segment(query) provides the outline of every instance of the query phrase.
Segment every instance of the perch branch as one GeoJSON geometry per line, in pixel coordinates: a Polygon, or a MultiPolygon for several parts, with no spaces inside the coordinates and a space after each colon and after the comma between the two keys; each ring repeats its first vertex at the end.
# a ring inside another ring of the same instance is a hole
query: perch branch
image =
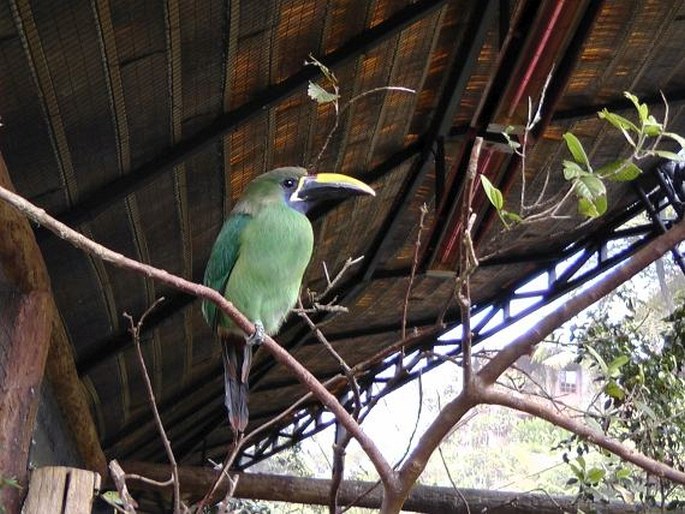
{"type": "MultiPolygon", "coordinates": [[[[130,270],[182,291],[213,302],[246,334],[253,334],[255,329],[253,324],[217,291],[202,285],[191,282],[168,272],[134,260],[111,250],[87,238],[49,215],[42,209],[34,205],[22,197],[0,186],[0,199],[4,200],[32,220],[83,251],[121,268],[130,270]]],[[[394,487],[396,480],[394,471],[373,442],[335,398],[318,380],[272,338],[266,336],[263,345],[279,363],[291,371],[302,384],[313,392],[318,399],[334,414],[359,443],[371,461],[386,486],[394,487]]]]}

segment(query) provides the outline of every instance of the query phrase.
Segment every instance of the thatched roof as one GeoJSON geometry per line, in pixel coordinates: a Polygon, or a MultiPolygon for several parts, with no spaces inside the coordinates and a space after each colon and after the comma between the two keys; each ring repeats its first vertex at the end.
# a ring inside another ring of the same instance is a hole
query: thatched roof
{"type": "MultiPolygon", "coordinates": [[[[382,351],[398,341],[422,203],[428,206],[416,279],[408,303],[408,327],[433,327],[452,294],[458,251],[456,245],[463,178],[475,135],[487,138],[480,170],[507,193],[507,205],[516,206],[521,185],[520,162],[501,142],[497,127],[525,124],[528,98],[538,98],[550,69],[555,66],[539,127],[532,132],[526,167],[528,193],[533,199],[549,173],[551,191],[564,187],[560,161],[568,156],[561,135],[570,129],[583,141],[594,162],[604,162],[625,150],[622,138],[594,115],[604,104],[627,110],[622,91],[629,90],[648,101],[657,114],[662,112],[659,90],[670,100],[671,130],[685,132],[682,101],[685,96],[685,3],[675,0],[497,1],[393,0],[359,1],[335,0],[148,2],[30,2],[18,0],[0,4],[0,113],[3,125],[0,146],[17,190],[50,213],[113,250],[200,282],[212,243],[235,200],[253,177],[278,165],[308,164],[316,157],[335,119],[331,105],[318,105],[307,96],[307,80],[320,80],[316,67],[303,65],[310,53],[329,65],[339,79],[343,100],[380,86],[395,85],[416,89],[417,95],[386,91],[364,97],[347,108],[317,168],[349,173],[373,184],[379,197],[352,199],[315,213],[316,249],[307,277],[307,287],[323,289],[322,261],[334,274],[348,257],[366,256],[346,274],[335,294],[350,312],[320,316],[321,328],[350,367],[370,359],[360,380],[369,382],[390,358],[382,351]]],[[[164,420],[181,462],[199,464],[221,455],[231,437],[224,411],[219,348],[202,319],[197,301],[131,273],[105,265],[36,227],[55,297],[104,449],[110,457],[160,461],[164,454],[150,414],[123,313],[139,316],[159,295],[168,298],[149,318],[143,346],[164,420]]],[[[581,219],[546,220],[506,232],[480,190],[474,200],[477,253],[498,257],[475,274],[472,287],[475,303],[483,305],[501,297],[572,243],[601,232],[637,198],[630,185],[612,185],[607,216],[581,227],[581,219]]],[[[251,428],[273,418],[303,394],[304,389],[263,350],[256,356],[251,382],[251,428]]],[[[339,373],[339,365],[295,318],[278,339],[311,371],[323,379],[339,373]]],[[[433,333],[407,349],[430,348],[436,339],[433,333]]],[[[458,308],[451,302],[444,315],[446,323],[458,320],[458,308]]],[[[290,415],[268,431],[274,437],[295,419],[290,415]]],[[[347,388],[343,380],[333,389],[342,396],[347,388]]]]}

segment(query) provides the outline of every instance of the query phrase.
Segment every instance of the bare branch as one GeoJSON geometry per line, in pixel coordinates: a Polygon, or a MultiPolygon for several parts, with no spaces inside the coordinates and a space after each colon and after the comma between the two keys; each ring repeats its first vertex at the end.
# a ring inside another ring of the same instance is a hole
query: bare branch
{"type": "Polygon", "coordinates": [[[360,391],[354,374],[349,366],[333,347],[321,331],[305,311],[302,305],[301,299],[298,298],[298,308],[296,312],[306,323],[319,342],[321,342],[330,354],[336,359],[348,380],[350,388],[353,393],[355,401],[355,411],[353,415],[356,419],[362,407],[360,391]]]}
{"type": "MultiPolygon", "coordinates": [[[[309,301],[315,309],[320,306],[319,301],[327,296],[337,285],[350,268],[363,260],[364,256],[362,255],[356,258],[348,257],[340,270],[332,280],[331,278],[326,263],[322,261],[322,266],[326,282],[326,287],[323,292],[319,293],[308,289],[307,294],[309,301]]],[[[331,305],[331,303],[325,305],[326,308],[331,305]]]]}
{"type": "Polygon", "coordinates": [[[168,437],[165,430],[160,416],[151,382],[140,344],[140,335],[144,322],[147,317],[165,298],[161,297],[154,302],[142,315],[136,324],[129,313],[124,313],[124,317],[128,320],[130,326],[129,331],[132,336],[145,386],[148,400],[152,411],[156,426],[161,438],[172,469],[172,475],[174,514],[181,514],[180,488],[178,470],[178,466],[168,437]]]}
{"type": "Polygon", "coordinates": [[[467,170],[464,189],[461,218],[461,222],[463,233],[461,239],[462,243],[459,262],[459,275],[457,279],[456,295],[461,313],[462,336],[461,341],[461,351],[463,359],[464,388],[471,387],[472,379],[472,365],[471,346],[472,342],[471,323],[471,308],[470,277],[475,271],[478,265],[471,236],[472,225],[475,220],[472,209],[472,203],[475,190],[479,159],[483,141],[482,137],[477,137],[474,142],[467,170]]]}
{"type": "MultiPolygon", "coordinates": [[[[0,187],[0,197],[29,218],[85,252],[119,267],[133,271],[182,291],[213,302],[246,334],[253,334],[255,329],[253,324],[217,291],[202,285],[191,282],[160,269],[141,263],[109,249],[89,239],[50,216],[44,211],[8,189],[0,187]]],[[[331,411],[352,434],[366,453],[386,485],[395,486],[396,479],[394,471],[373,442],[361,429],[352,417],[323,385],[291,355],[270,337],[266,335],[262,346],[272,354],[275,360],[290,370],[303,385],[313,392],[318,399],[331,411]]]]}
{"type": "Polygon", "coordinates": [[[685,484],[685,473],[648,457],[627,447],[617,440],[609,437],[599,431],[593,429],[581,422],[551,408],[536,399],[526,398],[520,395],[504,391],[494,386],[488,386],[481,391],[481,398],[485,403],[504,406],[533,415],[566,429],[611,452],[622,459],[632,463],[649,472],[659,477],[663,477],[681,484],[685,484]]]}
{"type": "Polygon", "coordinates": [[[455,492],[460,498],[464,504],[467,514],[471,514],[470,507],[465,497],[457,487],[452,477],[448,466],[443,453],[441,446],[438,446],[439,455],[445,471],[447,475],[449,481],[452,487],[455,492]]]}
{"type": "Polygon", "coordinates": [[[133,499],[128,490],[125,479],[126,475],[117,460],[115,459],[110,461],[108,465],[112,479],[119,494],[119,498],[122,504],[123,511],[130,514],[135,514],[138,506],[136,501],[133,499]]]}
{"type": "Polygon", "coordinates": [[[428,209],[425,203],[421,204],[419,222],[417,237],[415,242],[413,259],[412,264],[411,271],[404,300],[403,306],[402,325],[401,338],[406,339],[406,328],[408,312],[408,307],[411,291],[417,270],[420,251],[422,233],[424,229],[424,223],[425,217],[428,213],[428,209]]]}
{"type": "MultiPolygon", "coordinates": [[[[637,252],[623,264],[605,275],[603,279],[590,286],[580,295],[573,297],[539,321],[535,327],[517,338],[492,358],[474,377],[474,387],[465,389],[442,409],[422,436],[408,459],[399,471],[399,483],[397,489],[386,490],[383,512],[391,512],[403,503],[409,490],[425,467],[430,457],[445,437],[470,409],[483,401],[482,395],[519,357],[532,352],[536,344],[548,336],[555,328],[610,292],[685,239],[685,221],[681,221],[664,234],[656,238],[637,252]]],[[[647,457],[631,453],[632,461],[640,465],[649,461],[647,457]]],[[[670,476],[680,476],[681,472],[672,469],[670,476]]],[[[615,447],[609,446],[610,451],[614,451],[615,447]]]]}

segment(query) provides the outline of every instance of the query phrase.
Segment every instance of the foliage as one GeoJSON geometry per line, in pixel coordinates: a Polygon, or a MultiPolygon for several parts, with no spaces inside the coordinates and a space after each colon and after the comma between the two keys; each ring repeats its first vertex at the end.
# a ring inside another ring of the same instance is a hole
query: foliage
{"type": "Polygon", "coordinates": [[[221,512],[231,514],[271,514],[271,509],[264,503],[248,500],[236,498],[231,498],[222,508],[221,512]]]}
{"type": "Polygon", "coordinates": [[[318,104],[334,103],[337,112],[339,108],[338,103],[340,98],[339,85],[337,78],[333,72],[326,66],[311,55],[308,60],[305,60],[305,65],[309,65],[316,66],[324,76],[326,84],[331,90],[325,89],[327,88],[314,82],[309,81],[307,90],[308,96],[318,104]]]}
{"type": "MultiPolygon", "coordinates": [[[[668,120],[668,106],[665,99],[666,111],[663,122],[658,121],[649,111],[648,105],[640,102],[635,95],[625,91],[624,96],[632,102],[638,120],[634,122],[616,113],[604,109],[598,113],[599,118],[605,121],[612,127],[622,133],[631,150],[630,155],[595,168],[590,161],[587,153],[578,137],[569,131],[562,135],[571,158],[563,160],[563,175],[569,186],[559,202],[553,202],[554,206],[530,216],[526,214],[522,196],[521,213],[510,212],[504,209],[505,202],[502,193],[485,176],[481,175],[482,188],[506,227],[513,223],[529,221],[541,215],[555,215],[566,200],[571,197],[576,197],[578,213],[586,218],[595,218],[604,214],[608,207],[606,182],[632,181],[643,173],[638,164],[647,157],[656,157],[679,161],[683,158],[676,153],[662,149],[660,145],[664,138],[674,140],[685,150],[685,138],[666,129],[668,120]]],[[[522,144],[512,138],[513,127],[507,127],[503,134],[510,148],[522,158],[525,168],[526,135],[532,126],[530,120],[526,128],[522,144]]]]}
{"type": "MultiPolygon", "coordinates": [[[[610,308],[592,313],[584,324],[575,328],[573,336],[581,344],[578,360],[589,364],[597,374],[597,380],[603,393],[595,404],[591,421],[609,435],[618,439],[646,455],[682,471],[685,467],[685,377],[684,373],[685,353],[685,300],[666,320],[667,327],[656,341],[647,337],[641,328],[645,318],[638,315],[638,302],[625,297],[628,310],[626,318],[620,321],[613,321],[610,308]]],[[[607,457],[603,472],[585,468],[579,460],[590,450],[587,444],[575,435],[561,444],[566,448],[565,459],[570,466],[581,495],[587,498],[607,499],[612,491],[629,500],[637,493],[637,499],[647,505],[672,508],[685,506],[684,491],[661,477],[648,475],[642,471],[628,468],[607,457]],[[574,458],[570,456],[574,445],[579,456],[574,458]]]]}
{"type": "MultiPolygon", "coordinates": [[[[1,474],[0,475],[0,490],[8,487],[10,488],[21,489],[21,487],[16,478],[17,477],[7,477],[1,474]]],[[[0,514],[5,514],[6,510],[4,506],[0,504],[0,514]]]]}

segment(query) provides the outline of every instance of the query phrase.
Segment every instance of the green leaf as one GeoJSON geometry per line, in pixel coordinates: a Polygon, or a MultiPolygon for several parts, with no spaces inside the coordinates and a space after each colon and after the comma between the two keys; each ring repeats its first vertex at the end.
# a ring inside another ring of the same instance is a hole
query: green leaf
{"type": "Polygon", "coordinates": [[[587,473],[587,480],[591,483],[598,483],[604,478],[605,474],[605,470],[597,467],[592,467],[587,473]]]}
{"type": "Polygon", "coordinates": [[[563,160],[563,170],[564,178],[568,181],[574,180],[584,174],[588,174],[588,172],[582,168],[579,164],[573,161],[567,160],[563,160]]]}
{"type": "Polygon", "coordinates": [[[607,372],[612,378],[616,378],[619,374],[621,367],[630,362],[630,357],[626,355],[620,355],[614,359],[608,366],[607,372]]]}
{"type": "Polygon", "coordinates": [[[664,128],[662,123],[658,122],[652,115],[649,115],[643,123],[643,129],[646,134],[651,137],[655,137],[662,133],[664,128]]]}
{"type": "Polygon", "coordinates": [[[607,164],[603,166],[596,171],[596,175],[597,175],[604,179],[618,182],[629,181],[633,180],[642,174],[642,170],[633,163],[622,159],[607,164]]]}
{"type": "Polygon", "coordinates": [[[647,119],[648,115],[648,108],[646,104],[640,104],[638,97],[626,91],[623,95],[630,100],[634,105],[638,113],[640,121],[644,124],[647,119]]]}
{"type": "Polygon", "coordinates": [[[576,195],[581,198],[592,199],[606,194],[606,188],[600,177],[588,174],[578,177],[574,183],[574,187],[576,195]]]}
{"type": "Polygon", "coordinates": [[[615,474],[616,478],[621,479],[626,479],[630,477],[631,475],[631,470],[625,467],[621,467],[616,470],[615,474]]]}
{"type": "Polygon", "coordinates": [[[523,221],[523,219],[518,213],[506,211],[507,210],[502,209],[500,213],[503,217],[510,221],[514,223],[519,223],[523,221]]]}
{"type": "Polygon", "coordinates": [[[653,150],[653,153],[658,156],[669,160],[676,161],[685,161],[685,157],[683,157],[673,152],[661,150],[653,150]]]}
{"type": "Polygon", "coordinates": [[[635,143],[628,131],[632,131],[638,134],[640,132],[636,125],[627,119],[619,115],[609,112],[606,108],[598,113],[599,118],[605,120],[618,129],[624,134],[624,136],[631,146],[635,147],[635,143]]]}
{"type": "Polygon", "coordinates": [[[484,175],[480,175],[481,181],[482,186],[486,195],[491,203],[496,209],[497,211],[501,211],[503,207],[504,203],[503,195],[500,190],[496,188],[488,178],[484,175]]]}
{"type": "Polygon", "coordinates": [[[625,397],[625,393],[619,384],[612,380],[606,384],[605,388],[605,392],[611,397],[622,401],[625,397]]]}
{"type": "Polygon", "coordinates": [[[681,136],[678,134],[671,132],[664,132],[663,135],[670,138],[675,140],[676,141],[680,144],[681,148],[685,149],[685,138],[681,136]]]}
{"type": "Polygon", "coordinates": [[[599,354],[599,353],[590,346],[585,346],[586,351],[590,354],[597,363],[605,376],[606,376],[608,367],[605,361],[599,354]]]}
{"type": "Polygon", "coordinates": [[[632,122],[626,118],[615,113],[612,113],[605,108],[598,113],[599,119],[604,119],[617,128],[624,130],[629,130],[638,133],[640,132],[637,126],[632,122]]]}
{"type": "Polygon", "coordinates": [[[584,472],[579,467],[572,463],[568,463],[573,473],[579,480],[583,480],[584,476],[584,472]]]}
{"type": "Polygon", "coordinates": [[[310,81],[308,87],[308,96],[314,100],[319,104],[331,103],[335,101],[339,98],[339,94],[332,93],[315,83],[310,81]]]}
{"type": "Polygon", "coordinates": [[[601,216],[605,214],[607,210],[608,206],[607,197],[606,195],[602,195],[597,197],[594,199],[594,204],[599,216],[601,216]]]}
{"type": "Polygon", "coordinates": [[[116,506],[123,506],[123,502],[120,495],[117,491],[106,491],[101,493],[100,497],[106,502],[111,505],[116,506]]]}
{"type": "Polygon", "coordinates": [[[518,142],[512,139],[507,133],[503,134],[507,142],[507,144],[512,150],[516,150],[520,148],[522,145],[518,142]]]}
{"type": "Polygon", "coordinates": [[[563,133],[563,137],[570,152],[576,162],[580,164],[583,164],[588,171],[591,171],[591,167],[588,158],[584,149],[581,143],[577,137],[570,132],[563,133]]]}

